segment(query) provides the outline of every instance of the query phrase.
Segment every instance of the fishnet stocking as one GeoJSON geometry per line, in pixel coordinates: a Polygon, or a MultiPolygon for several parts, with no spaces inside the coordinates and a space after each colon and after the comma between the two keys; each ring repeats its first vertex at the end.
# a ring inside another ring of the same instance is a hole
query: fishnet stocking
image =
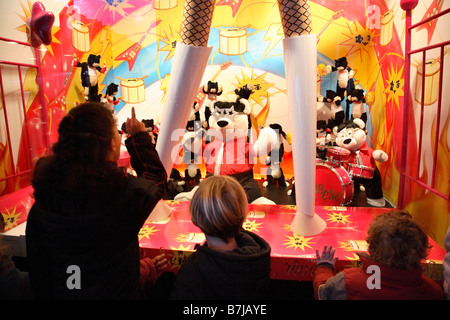
{"type": "Polygon", "coordinates": [[[207,47],[207,45],[215,4],[215,0],[186,0],[184,6],[184,10],[181,35],[182,44],[207,47]]]}
{"type": "Polygon", "coordinates": [[[311,21],[311,15],[310,11],[309,0],[278,0],[280,15],[284,31],[285,37],[288,37],[305,34],[309,34],[312,32],[311,21]]]}

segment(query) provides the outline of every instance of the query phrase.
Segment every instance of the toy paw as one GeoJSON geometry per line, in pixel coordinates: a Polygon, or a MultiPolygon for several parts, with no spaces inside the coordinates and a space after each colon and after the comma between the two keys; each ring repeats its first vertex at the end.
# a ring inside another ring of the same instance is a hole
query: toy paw
{"type": "Polygon", "coordinates": [[[268,185],[268,181],[264,181],[262,185],[262,186],[266,188],[268,185]]]}
{"type": "Polygon", "coordinates": [[[385,199],[383,198],[377,199],[373,199],[367,198],[367,203],[372,206],[379,207],[384,207],[386,203],[385,204],[385,199]]]}
{"type": "Polygon", "coordinates": [[[375,150],[373,153],[373,157],[376,161],[381,162],[386,162],[388,160],[388,156],[384,151],[380,150],[375,150]]]}

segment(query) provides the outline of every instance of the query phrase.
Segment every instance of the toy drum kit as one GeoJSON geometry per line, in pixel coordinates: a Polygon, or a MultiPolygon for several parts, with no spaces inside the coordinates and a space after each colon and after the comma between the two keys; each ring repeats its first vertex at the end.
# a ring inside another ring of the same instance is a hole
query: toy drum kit
{"type": "Polygon", "coordinates": [[[316,192],[315,201],[316,205],[329,206],[338,206],[345,205],[351,202],[354,194],[354,178],[362,178],[369,179],[373,178],[374,169],[372,168],[352,163],[349,163],[350,151],[346,149],[338,147],[326,147],[326,159],[316,159],[316,192]]]}

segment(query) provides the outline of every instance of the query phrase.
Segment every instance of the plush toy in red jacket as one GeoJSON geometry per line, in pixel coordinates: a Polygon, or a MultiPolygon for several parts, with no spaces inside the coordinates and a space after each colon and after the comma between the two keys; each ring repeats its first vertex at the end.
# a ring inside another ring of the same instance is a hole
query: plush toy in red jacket
{"type": "Polygon", "coordinates": [[[377,167],[376,162],[384,162],[388,160],[388,156],[383,150],[375,150],[368,146],[366,142],[366,135],[364,122],[360,119],[355,119],[352,121],[346,121],[337,129],[336,144],[340,147],[345,148],[351,152],[349,159],[347,168],[356,186],[363,185],[366,192],[367,203],[372,206],[385,207],[385,201],[383,196],[381,175],[377,167]]]}
{"type": "MultiPolygon", "coordinates": [[[[259,157],[266,156],[274,147],[278,145],[278,136],[275,130],[269,127],[263,128],[259,133],[258,140],[251,144],[248,139],[250,126],[249,122],[251,107],[247,99],[241,98],[239,95],[235,101],[214,101],[210,107],[211,115],[209,118],[209,130],[208,134],[211,138],[211,142],[207,144],[203,143],[197,139],[193,133],[186,133],[183,139],[183,143],[194,138],[194,142],[188,146],[195,154],[202,154],[206,170],[206,178],[211,175],[225,175],[232,176],[238,180],[246,192],[249,203],[270,204],[276,204],[272,201],[262,196],[259,186],[253,175],[253,167],[259,157]]],[[[195,189],[189,194],[180,194],[175,197],[175,200],[190,200],[196,190],[195,189]]]]}

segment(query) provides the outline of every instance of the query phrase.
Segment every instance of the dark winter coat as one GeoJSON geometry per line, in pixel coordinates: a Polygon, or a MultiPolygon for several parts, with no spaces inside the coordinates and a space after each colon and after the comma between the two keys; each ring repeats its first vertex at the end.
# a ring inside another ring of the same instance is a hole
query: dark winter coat
{"type": "Polygon", "coordinates": [[[124,175],[114,162],[110,163],[110,173],[102,178],[79,177],[86,184],[73,192],[66,192],[64,183],[53,175],[48,165],[49,158],[43,158],[36,164],[36,170],[48,170],[48,179],[35,185],[35,203],[29,213],[26,231],[27,252],[30,268],[29,273],[32,287],[36,298],[41,299],[135,299],[143,297],[139,285],[139,256],[138,233],[145,220],[166,191],[166,172],[148,134],[144,132],[140,132],[127,139],[126,143],[131,159],[131,164],[138,174],[138,178],[124,175]]]}
{"type": "Polygon", "coordinates": [[[270,256],[271,248],[265,240],[251,232],[242,230],[236,238],[238,248],[231,251],[219,251],[208,248],[207,244],[201,246],[183,262],[177,275],[171,299],[186,300],[215,300],[230,299],[239,300],[264,298],[270,279],[270,256]]]}

